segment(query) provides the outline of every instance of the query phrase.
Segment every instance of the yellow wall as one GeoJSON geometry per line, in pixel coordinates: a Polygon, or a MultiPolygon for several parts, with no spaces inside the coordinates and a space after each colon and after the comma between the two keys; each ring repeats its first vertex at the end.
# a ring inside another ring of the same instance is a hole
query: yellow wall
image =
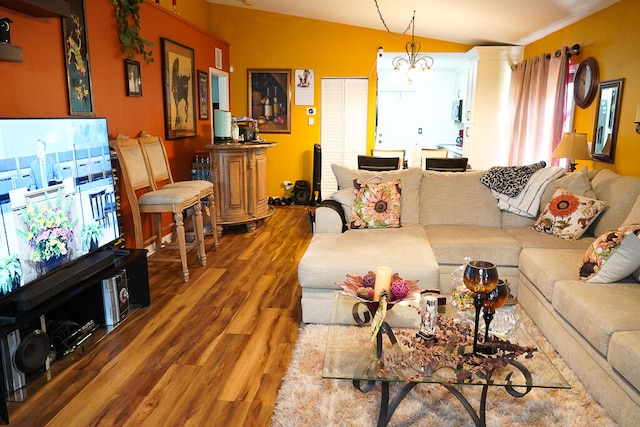
{"type": "MultiPolygon", "coordinates": [[[[318,109],[314,126],[307,125],[306,107],[292,105],[291,134],[262,134],[263,138],[278,142],[278,146],[268,151],[268,195],[281,196],[286,194],[281,182],[303,179],[312,182],[312,155],[313,145],[320,142],[320,82],[322,77],[369,77],[368,142],[369,147],[373,147],[375,115],[375,64],[377,51],[381,45],[386,52],[402,51],[410,37],[394,38],[386,32],[276,14],[260,12],[249,8],[210,5],[208,31],[215,36],[230,43],[231,64],[233,71],[230,75],[231,110],[234,115],[248,115],[248,95],[247,68],[282,68],[295,69],[313,69],[315,74],[315,105],[318,109]]],[[[424,51],[437,51],[466,52],[471,46],[427,39],[416,39],[421,41],[424,51]]],[[[411,18],[408,13],[407,22],[411,18]]]]}
{"type": "MultiPolygon", "coordinates": [[[[635,131],[634,119],[637,105],[640,104],[640,56],[634,50],[636,41],[640,38],[640,8],[637,0],[621,0],[620,2],[527,46],[525,50],[525,57],[530,57],[553,50],[563,45],[581,44],[582,54],[571,59],[577,63],[592,55],[598,61],[601,81],[624,78],[624,83],[620,119],[614,164],[589,161],[579,162],[591,169],[609,168],[623,175],[640,176],[640,136],[635,131]]],[[[592,141],[596,108],[596,100],[586,109],[575,108],[574,127],[578,132],[587,132],[589,141],[592,141]]]]}

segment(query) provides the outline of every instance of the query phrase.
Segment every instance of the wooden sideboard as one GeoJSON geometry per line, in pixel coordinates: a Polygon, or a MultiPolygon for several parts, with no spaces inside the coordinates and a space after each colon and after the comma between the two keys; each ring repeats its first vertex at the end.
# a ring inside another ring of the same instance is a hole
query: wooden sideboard
{"type": "Polygon", "coordinates": [[[227,225],[246,224],[247,231],[253,232],[257,225],[258,221],[273,215],[274,210],[268,203],[267,180],[267,149],[276,146],[276,143],[250,143],[246,144],[216,144],[204,146],[209,151],[211,168],[211,178],[214,184],[216,202],[218,235],[222,232],[223,226],[227,225]]]}

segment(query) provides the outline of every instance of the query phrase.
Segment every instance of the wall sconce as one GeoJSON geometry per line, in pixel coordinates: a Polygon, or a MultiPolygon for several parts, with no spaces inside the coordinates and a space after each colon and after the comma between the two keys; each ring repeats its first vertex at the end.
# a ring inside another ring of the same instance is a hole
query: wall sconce
{"type": "Polygon", "coordinates": [[[561,142],[552,154],[552,158],[564,158],[568,159],[569,169],[572,173],[576,168],[576,164],[574,160],[579,159],[584,160],[593,158],[592,157],[588,146],[586,133],[578,133],[575,132],[571,133],[564,133],[561,142]]]}
{"type": "Polygon", "coordinates": [[[634,121],[636,125],[636,133],[640,134],[640,103],[639,105],[638,103],[637,108],[635,119],[634,121]]]}

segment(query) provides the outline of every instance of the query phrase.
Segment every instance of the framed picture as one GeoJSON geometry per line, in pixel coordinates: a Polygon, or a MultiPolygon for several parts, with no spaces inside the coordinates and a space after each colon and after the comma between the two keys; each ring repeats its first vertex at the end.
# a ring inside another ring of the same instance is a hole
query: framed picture
{"type": "Polygon", "coordinates": [[[194,50],[188,47],[162,37],[162,61],[165,113],[165,139],[173,139],[191,137],[196,136],[195,84],[194,61],[194,50]]]}
{"type": "Polygon", "coordinates": [[[204,71],[198,70],[197,74],[198,78],[198,88],[199,110],[199,120],[209,120],[209,81],[208,74],[204,71]]]}
{"type": "Polygon", "coordinates": [[[94,115],[94,107],[90,67],[87,32],[85,20],[84,0],[70,0],[71,17],[62,17],[62,24],[63,40],[67,80],[70,115],[90,116],[94,115]]]}
{"type": "Polygon", "coordinates": [[[249,116],[258,121],[260,133],[291,133],[291,119],[290,115],[291,97],[291,69],[248,69],[248,94],[249,116]]]}
{"type": "Polygon", "coordinates": [[[141,76],[140,71],[140,62],[134,60],[126,59],[125,62],[126,91],[126,95],[132,97],[138,97],[142,96],[141,76]]]}

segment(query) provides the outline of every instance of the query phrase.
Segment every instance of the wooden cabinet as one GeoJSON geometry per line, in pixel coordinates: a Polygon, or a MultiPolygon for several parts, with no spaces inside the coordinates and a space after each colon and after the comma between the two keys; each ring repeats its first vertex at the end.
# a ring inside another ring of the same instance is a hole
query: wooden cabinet
{"type": "Polygon", "coordinates": [[[268,204],[267,179],[267,149],[276,145],[275,143],[262,143],[258,144],[219,144],[209,145],[204,147],[210,151],[211,174],[215,190],[218,233],[220,234],[224,225],[246,224],[248,232],[255,231],[258,221],[272,215],[274,211],[268,204]]]}

